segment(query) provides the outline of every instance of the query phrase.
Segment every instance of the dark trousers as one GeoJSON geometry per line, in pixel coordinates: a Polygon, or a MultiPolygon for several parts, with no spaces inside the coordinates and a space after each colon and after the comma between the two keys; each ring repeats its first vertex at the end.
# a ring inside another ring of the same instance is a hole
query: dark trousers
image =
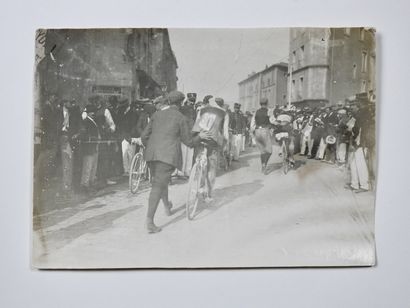
{"type": "Polygon", "coordinates": [[[153,222],[154,216],[158,206],[160,200],[162,200],[165,206],[169,206],[168,193],[168,187],[171,177],[171,176],[175,169],[175,167],[171,165],[164,163],[160,161],[152,161],[148,163],[151,172],[152,180],[152,186],[149,197],[147,216],[147,222],[153,222]]]}

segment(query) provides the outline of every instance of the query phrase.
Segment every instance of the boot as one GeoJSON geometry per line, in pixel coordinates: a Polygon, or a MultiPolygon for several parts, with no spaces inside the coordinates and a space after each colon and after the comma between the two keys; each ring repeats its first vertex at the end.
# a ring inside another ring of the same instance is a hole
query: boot
{"type": "Polygon", "coordinates": [[[147,221],[146,225],[147,231],[150,234],[157,233],[161,231],[162,229],[154,224],[155,223],[151,221],[147,221]]]}
{"type": "Polygon", "coordinates": [[[166,216],[171,216],[173,214],[172,210],[173,204],[170,200],[168,203],[168,205],[165,205],[164,203],[165,211],[166,216]]]}

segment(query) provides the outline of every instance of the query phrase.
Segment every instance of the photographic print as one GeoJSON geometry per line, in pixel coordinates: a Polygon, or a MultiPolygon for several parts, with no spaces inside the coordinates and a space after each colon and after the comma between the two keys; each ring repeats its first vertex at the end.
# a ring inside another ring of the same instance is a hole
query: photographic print
{"type": "Polygon", "coordinates": [[[42,269],[167,268],[215,268],[373,266],[375,262],[376,120],[376,31],[369,27],[339,28],[171,29],[163,28],[91,29],[38,29],[35,35],[35,63],[34,82],[32,267],[42,269]]]}

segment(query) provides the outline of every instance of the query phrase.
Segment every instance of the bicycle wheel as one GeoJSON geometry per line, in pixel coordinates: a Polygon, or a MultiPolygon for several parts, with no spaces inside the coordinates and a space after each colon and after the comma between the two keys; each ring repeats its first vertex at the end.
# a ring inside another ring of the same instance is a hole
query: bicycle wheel
{"type": "Polygon", "coordinates": [[[144,166],[143,156],[141,153],[137,153],[133,158],[130,169],[129,176],[129,186],[131,193],[135,194],[138,190],[140,183],[141,179],[144,175],[143,164],[144,166]]]}
{"type": "Polygon", "coordinates": [[[200,162],[196,162],[193,167],[190,174],[188,188],[188,192],[186,204],[186,213],[188,220],[192,220],[194,217],[197,209],[199,198],[199,194],[203,170],[202,166],[201,166],[200,162]]]}
{"type": "Polygon", "coordinates": [[[287,174],[289,170],[288,157],[286,145],[286,143],[284,139],[282,142],[282,168],[283,172],[285,175],[287,174]]]}

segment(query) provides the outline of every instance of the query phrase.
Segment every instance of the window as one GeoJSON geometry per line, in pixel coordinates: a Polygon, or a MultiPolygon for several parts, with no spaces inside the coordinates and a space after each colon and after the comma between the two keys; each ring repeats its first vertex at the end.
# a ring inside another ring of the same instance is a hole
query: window
{"type": "Polygon", "coordinates": [[[356,79],[357,77],[357,66],[355,62],[353,65],[353,79],[356,79]]]}
{"type": "Polygon", "coordinates": [[[364,41],[365,35],[365,29],[364,28],[360,28],[360,40],[364,41]]]}
{"type": "Polygon", "coordinates": [[[303,95],[303,94],[304,78],[302,77],[300,77],[299,87],[298,91],[298,95],[301,99],[303,95]]]}
{"type": "Polygon", "coordinates": [[[362,80],[361,87],[361,93],[367,92],[366,91],[366,84],[367,86],[366,80],[362,80]]]}
{"type": "Polygon", "coordinates": [[[304,53],[305,49],[304,45],[299,49],[301,49],[300,60],[301,61],[305,60],[304,59],[304,53]]]}
{"type": "Polygon", "coordinates": [[[345,28],[344,31],[344,35],[349,36],[350,36],[351,32],[351,28],[345,28]]]}
{"type": "Polygon", "coordinates": [[[361,71],[363,72],[367,72],[367,65],[368,55],[366,51],[362,51],[362,60],[361,71]]]}

